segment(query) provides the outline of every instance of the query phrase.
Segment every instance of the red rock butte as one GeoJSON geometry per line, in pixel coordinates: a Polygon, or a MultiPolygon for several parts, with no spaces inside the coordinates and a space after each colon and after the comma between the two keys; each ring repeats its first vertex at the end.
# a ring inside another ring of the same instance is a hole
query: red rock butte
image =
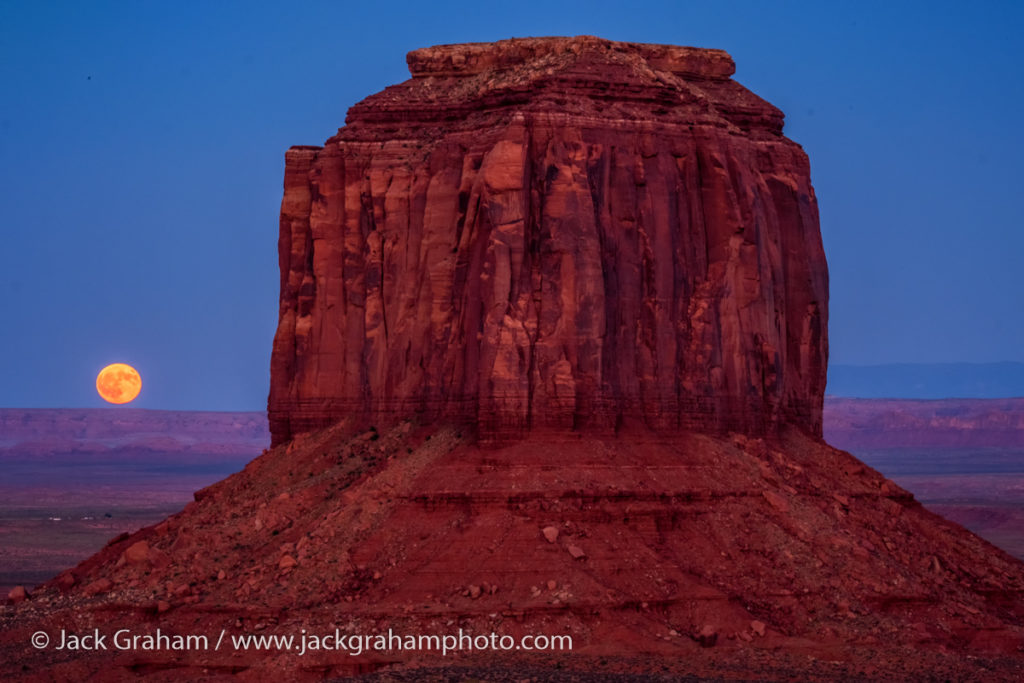
{"type": "Polygon", "coordinates": [[[827,272],[806,153],[782,134],[783,113],[730,78],[735,65],[722,50],[617,42],[590,37],[513,39],[491,44],[441,45],[408,53],[410,78],[351,107],[344,127],[322,147],[294,147],[287,153],[279,248],[281,273],[280,320],[273,346],[269,415],[274,444],[356,414],[368,425],[411,415],[471,423],[483,439],[515,437],[535,428],[607,430],[632,422],[656,429],[767,434],[788,423],[820,436],[827,349],[827,272]]]}
{"type": "Polygon", "coordinates": [[[0,613],[0,652],[20,679],[71,680],[148,673],[156,680],[239,676],[240,680],[319,680],[386,667],[389,680],[553,680],[558,668],[723,680],[1021,680],[1024,673],[1024,563],[927,510],[908,492],[820,438],[826,360],[827,276],[806,155],[782,134],[782,113],[730,79],[733,61],[722,51],[612,42],[583,36],[424,48],[408,55],[412,78],[354,105],[343,128],[321,148],[297,147],[287,153],[280,242],[281,306],[272,359],[269,416],[275,445],[236,474],[195,494],[195,502],[159,524],[113,540],[99,553],[34,590],[10,596],[18,605],[0,613]],[[216,634],[352,633],[571,635],[572,653],[432,652],[252,651],[69,653],[30,649],[31,634],[58,626],[77,633],[93,628],[216,634]]]}

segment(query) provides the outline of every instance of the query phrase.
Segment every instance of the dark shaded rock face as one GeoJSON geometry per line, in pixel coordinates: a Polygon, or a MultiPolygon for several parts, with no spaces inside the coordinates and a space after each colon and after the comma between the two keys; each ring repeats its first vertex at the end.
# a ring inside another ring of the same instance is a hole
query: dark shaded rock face
{"type": "Polygon", "coordinates": [[[783,113],[732,80],[733,60],[723,51],[617,42],[582,37],[529,39],[427,48],[407,55],[412,78],[352,106],[345,126],[321,148],[296,146],[287,152],[279,247],[281,274],[280,320],[273,347],[269,418],[275,444],[353,414],[372,421],[405,416],[473,422],[483,438],[515,436],[533,428],[603,430],[636,420],[658,430],[771,432],[788,422],[820,437],[827,350],[827,273],[807,157],[799,146],[782,135],[783,113]]]}

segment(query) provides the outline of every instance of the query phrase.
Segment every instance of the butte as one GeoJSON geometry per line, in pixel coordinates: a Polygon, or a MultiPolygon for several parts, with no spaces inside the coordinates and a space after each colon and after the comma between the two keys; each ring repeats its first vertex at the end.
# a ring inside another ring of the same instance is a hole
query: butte
{"type": "Polygon", "coordinates": [[[783,134],[783,113],[736,82],[732,59],[722,51],[575,37],[429,47],[407,55],[411,78],[353,105],[342,128],[322,146],[287,151],[280,235],[280,319],[273,346],[269,407],[273,446],[239,473],[198,493],[182,513],[112,544],[8,611],[4,651],[40,675],[73,676],[104,672],[314,679],[376,670],[403,681],[434,674],[500,680],[556,670],[709,676],[717,680],[972,677],[1018,681],[1024,670],[1024,564],[924,508],[907,491],[821,439],[827,350],[827,270],[807,155],[783,134]],[[184,633],[355,633],[549,635],[571,635],[572,652],[306,652],[122,652],[73,657],[27,651],[28,636],[43,625],[184,633]]]}

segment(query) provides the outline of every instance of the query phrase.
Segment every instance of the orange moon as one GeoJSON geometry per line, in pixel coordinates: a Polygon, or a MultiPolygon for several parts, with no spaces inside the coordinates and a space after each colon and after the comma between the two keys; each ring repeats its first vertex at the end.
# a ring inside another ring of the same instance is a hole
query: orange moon
{"type": "Polygon", "coordinates": [[[118,404],[128,403],[137,397],[140,392],[142,383],[140,374],[130,365],[119,363],[114,363],[103,368],[98,375],[96,381],[96,388],[100,396],[109,403],[118,404]]]}

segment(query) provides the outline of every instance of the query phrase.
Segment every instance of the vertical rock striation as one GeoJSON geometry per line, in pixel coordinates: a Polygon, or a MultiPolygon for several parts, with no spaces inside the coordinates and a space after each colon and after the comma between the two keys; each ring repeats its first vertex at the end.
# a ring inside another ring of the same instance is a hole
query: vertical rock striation
{"type": "Polygon", "coordinates": [[[581,37],[525,39],[425,48],[407,55],[412,78],[353,105],[343,128],[322,147],[295,147],[287,152],[279,247],[281,275],[280,319],[273,347],[269,417],[275,444],[353,414],[371,421],[403,416],[473,422],[485,437],[505,438],[533,429],[613,429],[630,420],[658,429],[767,433],[788,422],[820,437],[827,350],[827,274],[807,156],[782,134],[783,113],[732,80],[733,60],[720,50],[626,43],[581,37]]]}

